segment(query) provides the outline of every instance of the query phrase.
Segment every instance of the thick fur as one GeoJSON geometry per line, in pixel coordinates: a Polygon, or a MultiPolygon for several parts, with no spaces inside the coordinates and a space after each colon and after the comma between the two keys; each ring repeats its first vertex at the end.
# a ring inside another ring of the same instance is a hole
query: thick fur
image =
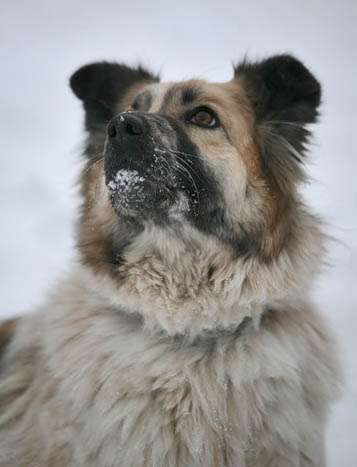
{"type": "Polygon", "coordinates": [[[85,168],[80,181],[83,199],[78,236],[78,262],[38,311],[0,328],[0,467],[270,467],[325,467],[324,433],[330,406],[339,393],[340,371],[334,340],[325,322],[308,297],[313,278],[318,274],[325,247],[320,221],[302,203],[297,188],[304,175],[302,163],[309,135],[305,125],[316,121],[321,89],[313,75],[295,58],[283,54],[255,64],[245,61],[236,67],[232,82],[220,84],[193,80],[182,83],[158,83],[158,78],[141,68],[131,69],[123,65],[103,63],[82,67],[71,79],[71,87],[84,104],[88,134],[85,168]],[[210,104],[221,124],[204,130],[187,121],[194,107],[210,104]],[[119,184],[118,174],[135,174],[119,184]],[[131,132],[114,140],[118,131],[131,132]]]}

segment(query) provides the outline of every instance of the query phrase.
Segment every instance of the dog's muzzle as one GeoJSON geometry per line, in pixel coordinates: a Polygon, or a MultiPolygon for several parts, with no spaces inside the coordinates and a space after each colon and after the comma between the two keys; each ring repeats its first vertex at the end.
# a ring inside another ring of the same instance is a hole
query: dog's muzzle
{"type": "Polygon", "coordinates": [[[176,195],[176,183],[172,160],[169,150],[164,150],[162,140],[168,137],[163,132],[164,127],[160,122],[159,117],[142,112],[126,112],[118,115],[111,120],[107,128],[107,136],[105,154],[105,172],[106,182],[112,201],[113,206],[122,214],[144,213],[155,210],[166,209],[173,203],[176,195]]]}

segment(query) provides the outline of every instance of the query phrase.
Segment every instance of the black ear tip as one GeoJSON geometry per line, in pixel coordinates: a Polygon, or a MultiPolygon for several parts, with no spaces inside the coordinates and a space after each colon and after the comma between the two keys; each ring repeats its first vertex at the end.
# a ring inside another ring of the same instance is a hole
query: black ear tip
{"type": "Polygon", "coordinates": [[[302,125],[315,122],[318,114],[317,110],[321,101],[321,85],[310,71],[300,60],[289,54],[279,54],[260,61],[252,62],[246,59],[235,67],[235,79],[242,80],[256,116],[259,121],[266,119],[298,122],[302,125]]]}
{"type": "Polygon", "coordinates": [[[70,87],[75,95],[80,99],[83,99],[83,84],[84,86],[87,80],[86,77],[88,74],[88,65],[87,65],[80,68],[75,72],[71,76],[69,81],[70,87]]]}
{"type": "Polygon", "coordinates": [[[267,80],[271,82],[274,80],[275,86],[280,86],[285,90],[293,89],[296,94],[303,98],[307,98],[313,100],[314,105],[319,105],[321,98],[321,87],[319,82],[304,64],[300,60],[289,54],[284,54],[271,57],[264,62],[263,63],[263,69],[265,69],[265,76],[267,80]]]}
{"type": "Polygon", "coordinates": [[[98,65],[96,62],[91,64],[85,65],[80,68],[75,72],[71,75],[69,82],[71,88],[73,92],[79,99],[83,100],[89,93],[91,82],[98,65]]]}
{"type": "Polygon", "coordinates": [[[74,93],[79,99],[83,100],[88,97],[90,97],[93,86],[93,84],[99,76],[99,81],[103,80],[105,76],[112,73],[113,68],[117,68],[117,64],[107,62],[103,61],[104,62],[96,62],[84,65],[77,70],[70,78],[69,83],[71,88],[74,93]]]}
{"type": "Polygon", "coordinates": [[[79,99],[84,100],[91,98],[98,98],[98,93],[112,97],[115,85],[127,87],[132,83],[138,81],[142,81],[159,82],[159,76],[153,74],[140,65],[136,67],[129,67],[123,64],[111,62],[104,61],[100,62],[96,62],[85,65],[80,68],[70,77],[69,83],[73,92],[79,99]]]}

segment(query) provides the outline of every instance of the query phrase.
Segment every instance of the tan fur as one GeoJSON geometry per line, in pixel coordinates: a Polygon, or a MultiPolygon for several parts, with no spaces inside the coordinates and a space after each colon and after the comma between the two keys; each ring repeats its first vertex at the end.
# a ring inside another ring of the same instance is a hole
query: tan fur
{"type": "Polygon", "coordinates": [[[103,172],[103,158],[85,167],[82,179],[82,188],[84,195],[84,202],[82,208],[82,221],[79,228],[80,241],[79,246],[82,250],[88,264],[92,266],[97,271],[101,271],[104,273],[109,273],[108,262],[110,255],[111,247],[110,234],[114,221],[114,213],[107,196],[105,192],[105,188],[103,172]]]}
{"type": "MultiPolygon", "coordinates": [[[[338,393],[340,372],[334,340],[322,317],[312,304],[309,296],[312,280],[319,272],[324,250],[324,240],[319,220],[309,212],[295,192],[283,193],[273,176],[262,169],[257,140],[257,128],[243,88],[239,83],[211,84],[196,80],[189,82],[201,87],[203,101],[220,108],[219,113],[226,121],[227,138],[222,133],[205,137],[195,128],[187,129],[191,137],[207,156],[207,163],[223,183],[225,205],[237,230],[241,221],[262,226],[260,251],[248,257],[233,257],[230,247],[184,223],[179,235],[149,222],[124,251],[124,263],[119,265],[110,264],[111,235],[116,218],[104,182],[103,160],[90,161],[84,170],[82,184],[83,203],[78,245],[81,258],[66,278],[59,283],[42,308],[17,322],[15,333],[12,327],[0,328],[8,338],[0,373],[0,467],[324,467],[324,434],[329,408],[338,393]]],[[[172,99],[165,110],[173,115],[180,110],[175,94],[184,84],[147,85],[155,92],[154,110],[165,104],[164,94],[171,90],[172,99]]],[[[103,150],[104,137],[91,135],[88,143],[94,151],[103,150]]],[[[136,93],[147,87],[130,89],[122,104],[126,109],[136,93]]],[[[179,209],[171,214],[179,216],[179,209]]]]}
{"type": "Polygon", "coordinates": [[[0,325],[0,356],[3,348],[4,349],[13,336],[15,332],[17,320],[13,319],[5,322],[0,325]]]}

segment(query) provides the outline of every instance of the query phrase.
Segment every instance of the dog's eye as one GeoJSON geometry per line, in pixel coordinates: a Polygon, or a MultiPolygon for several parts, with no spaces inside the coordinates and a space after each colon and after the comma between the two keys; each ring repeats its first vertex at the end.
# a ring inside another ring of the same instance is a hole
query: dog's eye
{"type": "Polygon", "coordinates": [[[206,107],[199,107],[193,111],[188,114],[187,119],[189,122],[201,127],[206,128],[215,128],[219,126],[219,121],[214,111],[206,107]]]}

